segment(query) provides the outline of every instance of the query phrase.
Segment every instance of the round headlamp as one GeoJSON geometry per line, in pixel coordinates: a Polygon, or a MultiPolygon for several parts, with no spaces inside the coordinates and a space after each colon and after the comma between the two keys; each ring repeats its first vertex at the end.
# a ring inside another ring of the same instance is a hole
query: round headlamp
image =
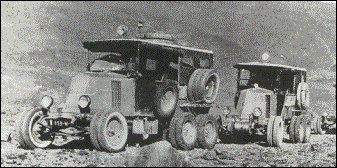
{"type": "Polygon", "coordinates": [[[89,106],[91,102],[91,101],[90,97],[86,95],[82,95],[82,97],[81,95],[78,101],[78,104],[80,108],[85,108],[89,106]]]}
{"type": "Polygon", "coordinates": [[[52,106],[53,102],[53,98],[50,96],[46,95],[41,99],[40,104],[43,108],[50,108],[52,106]]]}
{"type": "Polygon", "coordinates": [[[231,113],[230,109],[227,107],[225,107],[223,111],[224,114],[227,115],[231,113]]]}
{"type": "Polygon", "coordinates": [[[269,60],[270,57],[268,53],[263,53],[261,56],[261,61],[265,63],[270,61],[269,60]]]}
{"type": "Polygon", "coordinates": [[[256,108],[254,109],[252,114],[254,115],[252,116],[259,117],[262,115],[262,112],[260,108],[256,108]]]}

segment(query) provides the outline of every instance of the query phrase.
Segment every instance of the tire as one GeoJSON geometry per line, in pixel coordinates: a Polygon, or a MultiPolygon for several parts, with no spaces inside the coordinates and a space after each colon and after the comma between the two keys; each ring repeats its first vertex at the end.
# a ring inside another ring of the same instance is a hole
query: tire
{"type": "Polygon", "coordinates": [[[315,123],[316,116],[314,114],[312,117],[311,126],[311,130],[315,133],[316,133],[315,130],[315,125],[316,121],[315,123]]]}
{"type": "Polygon", "coordinates": [[[42,113],[42,109],[38,108],[34,108],[24,113],[23,113],[21,117],[19,118],[18,127],[18,132],[19,136],[18,141],[21,147],[28,149],[42,148],[46,148],[51,145],[54,140],[54,135],[50,132],[46,132],[44,131],[48,131],[48,128],[46,128],[40,125],[36,125],[36,124],[39,120],[43,121],[45,121],[40,118],[44,117],[42,113]],[[41,136],[41,132],[45,132],[44,133],[45,138],[41,139],[41,137],[36,137],[36,134],[37,135],[41,136]],[[38,130],[33,131],[33,128],[38,129],[38,130]]]}
{"type": "Polygon", "coordinates": [[[23,123],[23,119],[27,114],[26,112],[22,112],[22,114],[21,112],[17,118],[16,126],[15,130],[16,128],[16,139],[19,144],[20,147],[24,148],[28,148],[26,143],[25,142],[23,138],[23,134],[21,133],[22,131],[21,132],[21,127],[23,123]]]}
{"type": "Polygon", "coordinates": [[[271,146],[277,147],[281,147],[283,143],[284,126],[284,124],[283,120],[281,116],[277,116],[274,118],[273,129],[273,141],[272,139],[273,145],[271,146]]]}
{"type": "Polygon", "coordinates": [[[99,145],[98,138],[98,131],[99,119],[103,114],[103,112],[96,112],[91,120],[89,130],[90,139],[93,146],[98,150],[102,150],[101,146],[99,145]]]}
{"type": "Polygon", "coordinates": [[[302,105],[301,101],[302,103],[301,98],[301,94],[303,82],[300,82],[297,87],[296,94],[297,92],[296,97],[296,104],[299,109],[302,109],[302,105]]]}
{"type": "Polygon", "coordinates": [[[267,132],[267,142],[269,146],[273,146],[273,128],[275,116],[270,116],[269,121],[268,119],[267,132]]]}
{"type": "Polygon", "coordinates": [[[310,94],[308,84],[304,82],[300,82],[297,88],[296,102],[297,106],[301,109],[305,109],[304,110],[309,108],[310,104],[310,97],[309,92],[310,94]]]}
{"type": "Polygon", "coordinates": [[[303,83],[302,87],[301,96],[301,104],[303,109],[308,109],[310,105],[310,96],[309,87],[307,83],[303,83]]]}
{"type": "Polygon", "coordinates": [[[176,140],[176,135],[175,137],[176,129],[175,131],[176,127],[177,119],[178,119],[177,117],[173,117],[170,122],[169,129],[169,140],[172,146],[172,147],[177,148],[178,146],[176,140]]]}
{"type": "Polygon", "coordinates": [[[318,134],[323,135],[327,132],[326,131],[322,129],[322,121],[321,117],[317,117],[316,120],[316,129],[318,134]]]}
{"type": "Polygon", "coordinates": [[[318,116],[315,115],[313,121],[311,125],[312,125],[312,129],[316,135],[317,133],[318,135],[317,125],[316,127],[317,123],[316,125],[318,116]]]}
{"type": "Polygon", "coordinates": [[[192,150],[196,146],[197,140],[197,125],[193,115],[190,113],[183,113],[181,117],[177,118],[175,129],[175,134],[176,140],[178,147],[184,150],[192,150]]]}
{"type": "Polygon", "coordinates": [[[109,152],[118,152],[122,151],[125,147],[127,142],[128,136],[128,127],[127,122],[125,118],[121,113],[117,112],[106,112],[100,117],[98,117],[97,122],[99,123],[97,136],[99,144],[102,150],[109,152]]]}
{"type": "Polygon", "coordinates": [[[303,143],[304,139],[305,130],[303,122],[304,122],[305,118],[305,116],[303,115],[301,115],[297,117],[295,125],[295,143],[303,143]]]}
{"type": "Polygon", "coordinates": [[[306,116],[304,119],[304,123],[303,121],[304,127],[304,131],[305,129],[303,143],[308,143],[310,142],[311,132],[311,116],[306,116]]]}
{"type": "Polygon", "coordinates": [[[219,88],[220,80],[219,76],[215,70],[213,69],[196,69],[192,74],[189,80],[188,85],[187,94],[188,92],[188,99],[192,102],[196,102],[213,103],[217,96],[219,88]]]}
{"type": "Polygon", "coordinates": [[[291,119],[289,129],[289,137],[291,142],[294,143],[295,143],[295,126],[297,118],[297,116],[293,116],[291,119]]]}
{"type": "Polygon", "coordinates": [[[207,114],[201,114],[196,117],[197,128],[198,132],[198,146],[204,149],[213,149],[217,141],[218,137],[218,128],[216,119],[214,116],[207,114]]]}
{"type": "Polygon", "coordinates": [[[179,93],[178,92],[177,82],[172,80],[167,80],[165,81],[156,85],[155,103],[156,111],[155,113],[158,118],[167,118],[172,116],[173,115],[177,105],[179,93]]]}

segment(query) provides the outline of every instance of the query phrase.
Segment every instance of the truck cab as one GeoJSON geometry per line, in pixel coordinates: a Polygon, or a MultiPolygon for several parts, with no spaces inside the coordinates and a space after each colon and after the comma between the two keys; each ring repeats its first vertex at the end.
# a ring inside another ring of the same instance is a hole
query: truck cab
{"type": "Polygon", "coordinates": [[[134,135],[138,135],[145,139],[153,135],[161,136],[168,139],[174,147],[186,150],[192,150],[199,140],[202,148],[213,148],[217,139],[217,130],[216,119],[207,112],[216,98],[218,92],[220,79],[218,73],[213,68],[213,52],[211,51],[182,46],[175,43],[172,35],[157,33],[144,33],[138,35],[138,38],[126,39],[113,39],[90,41],[83,42],[83,47],[88,50],[89,59],[93,60],[88,62],[86,72],[80,73],[73,78],[66,98],[56,111],[51,110],[54,100],[50,95],[43,96],[39,107],[35,107],[23,114],[19,123],[18,133],[23,137],[19,141],[20,145],[27,148],[46,148],[52,143],[56,135],[77,136],[83,137],[88,134],[91,142],[96,149],[111,152],[120,152],[134,135]],[[203,133],[206,128],[213,132],[213,136],[203,133]],[[74,132],[68,133],[63,130],[73,128],[74,132]],[[40,139],[43,134],[44,138],[40,139]]]}
{"type": "Polygon", "coordinates": [[[310,130],[307,128],[310,123],[311,119],[307,111],[309,104],[309,89],[306,80],[306,69],[292,66],[272,63],[262,57],[262,61],[258,62],[239,63],[233,66],[237,69],[237,89],[234,100],[234,108],[227,108],[224,112],[225,116],[222,122],[224,126],[225,133],[240,137],[243,134],[247,136],[260,135],[266,135],[267,139],[267,143],[271,146],[281,146],[283,143],[283,132],[286,131],[290,134],[291,141],[295,143],[302,142],[307,142],[310,136],[310,130]],[[298,121],[295,119],[298,117],[298,121]]]}

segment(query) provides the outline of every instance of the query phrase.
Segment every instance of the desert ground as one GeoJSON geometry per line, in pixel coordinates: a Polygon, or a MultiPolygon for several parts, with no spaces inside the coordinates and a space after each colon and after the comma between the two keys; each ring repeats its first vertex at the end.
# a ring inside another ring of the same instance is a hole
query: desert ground
{"type": "MultiPolygon", "coordinates": [[[[267,147],[266,142],[257,140],[252,142],[242,143],[218,143],[213,150],[197,149],[190,151],[177,151],[178,154],[182,155],[188,166],[203,167],[220,167],[230,167],[234,166],[239,167],[254,167],[258,166],[265,167],[282,167],[286,166],[297,167],[336,167],[336,130],[332,129],[329,134],[323,135],[312,135],[310,143],[302,144],[292,144],[287,141],[289,137],[285,136],[285,144],[281,148],[267,147]]],[[[133,145],[127,146],[125,150],[119,153],[110,153],[97,151],[91,146],[90,141],[74,139],[70,138],[66,140],[59,136],[50,148],[29,150],[19,148],[15,140],[15,135],[10,142],[1,141],[1,167],[28,166],[38,167],[53,166],[82,166],[119,166],[117,167],[129,166],[133,158],[138,157],[137,152],[148,146],[162,142],[152,142],[143,146],[133,145]]],[[[2,134],[8,130],[13,130],[15,114],[9,117],[0,119],[2,123],[6,123],[6,131],[2,128],[2,134]]],[[[152,150],[148,152],[158,154],[156,150],[152,150]]],[[[15,130],[11,132],[15,134],[15,130]]]]}
{"type": "MultiPolygon", "coordinates": [[[[15,139],[15,122],[17,116],[38,103],[42,95],[51,95],[55,100],[53,111],[66,97],[72,77],[85,70],[87,61],[86,52],[82,47],[82,42],[86,40],[117,38],[115,30],[121,24],[129,27],[128,39],[134,37],[138,19],[145,20],[153,29],[175,34],[179,42],[186,46],[212,50],[215,54],[215,66],[222,80],[216,105],[232,105],[236,87],[234,64],[241,62],[256,61],[262,53],[267,52],[274,58],[284,55],[287,60],[275,60],[289,65],[307,68],[311,100],[310,112],[321,114],[326,112],[330,115],[336,115],[335,88],[331,86],[336,80],[336,71],[329,68],[336,63],[336,3],[305,2],[150,2],[31,2],[1,2],[1,7],[1,166],[130,166],[129,161],[132,154],[153,144],[165,142],[152,142],[144,146],[130,145],[121,153],[107,153],[94,150],[89,141],[72,139],[58,139],[51,148],[45,149],[26,150],[19,147],[15,139]]],[[[266,147],[265,142],[258,141],[241,144],[233,143],[218,143],[213,150],[196,149],[191,151],[175,151],[184,157],[189,166],[331,166],[336,167],[336,137],[334,128],[326,135],[312,135],[310,144],[290,144],[285,136],[285,145],[281,148],[266,147]]]]}

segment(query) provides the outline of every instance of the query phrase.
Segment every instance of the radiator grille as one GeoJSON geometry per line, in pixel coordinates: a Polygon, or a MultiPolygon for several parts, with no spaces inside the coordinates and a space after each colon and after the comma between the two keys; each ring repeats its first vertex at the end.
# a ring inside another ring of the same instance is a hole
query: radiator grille
{"type": "Polygon", "coordinates": [[[121,82],[119,81],[113,81],[111,82],[112,94],[112,108],[116,110],[120,110],[121,106],[121,82]]]}
{"type": "Polygon", "coordinates": [[[266,95],[266,100],[265,98],[266,102],[266,118],[270,118],[270,95],[266,95]]]}

